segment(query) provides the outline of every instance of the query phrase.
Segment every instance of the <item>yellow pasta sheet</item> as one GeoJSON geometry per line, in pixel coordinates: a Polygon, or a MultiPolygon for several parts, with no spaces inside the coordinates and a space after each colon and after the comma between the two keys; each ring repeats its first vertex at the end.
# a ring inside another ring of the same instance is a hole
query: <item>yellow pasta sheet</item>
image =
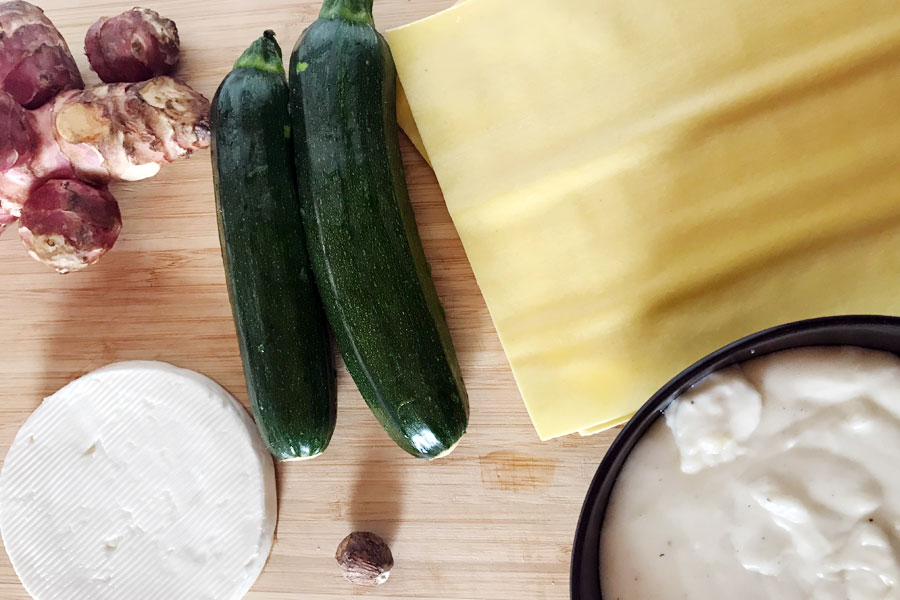
{"type": "Polygon", "coordinates": [[[665,381],[706,353],[745,334],[791,320],[840,313],[900,313],[900,4],[895,0],[678,0],[473,0],[388,34],[411,111],[541,439],[611,426],[634,412],[665,381]]]}
{"type": "Polygon", "coordinates": [[[402,84],[398,80],[396,107],[398,124],[407,135],[413,145],[429,165],[430,161],[410,109],[402,84]]]}

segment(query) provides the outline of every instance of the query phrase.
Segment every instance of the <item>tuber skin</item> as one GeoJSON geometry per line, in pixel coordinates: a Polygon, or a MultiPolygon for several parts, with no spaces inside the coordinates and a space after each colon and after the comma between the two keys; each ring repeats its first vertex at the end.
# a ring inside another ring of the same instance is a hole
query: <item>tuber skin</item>
{"type": "Polygon", "coordinates": [[[390,549],[384,540],[376,534],[368,532],[353,532],[342,540],[337,549],[335,556],[344,577],[352,583],[365,586],[377,586],[386,582],[390,576],[394,563],[393,557],[390,549]]]}
{"type": "Polygon", "coordinates": [[[135,8],[112,18],[102,17],[89,28],[85,40],[85,52],[92,67],[102,81],[109,83],[124,82],[140,82],[156,76],[173,74],[178,62],[180,41],[175,23],[152,10],[143,8],[135,8]]]}
{"type": "MultiPolygon", "coordinates": [[[[0,214],[14,218],[36,184],[36,180],[29,166],[39,149],[40,137],[37,131],[34,116],[20,105],[10,94],[0,91],[0,174],[0,214]]],[[[8,223],[4,223],[1,232],[8,223]]]]}
{"type": "Polygon", "coordinates": [[[40,8],[23,1],[16,0],[0,4],[0,90],[7,92],[21,105],[30,109],[39,108],[63,90],[84,88],[84,83],[68,46],[58,31],[40,8]]]}
{"type": "Polygon", "coordinates": [[[0,207],[0,234],[2,234],[8,226],[16,222],[17,217],[4,210],[0,207]]]}
{"type": "Polygon", "coordinates": [[[35,154],[37,146],[37,135],[34,129],[32,117],[10,94],[0,91],[0,171],[4,172],[27,164],[35,154]]]}
{"type": "Polygon", "coordinates": [[[121,216],[117,202],[106,188],[94,187],[76,180],[53,179],[45,183],[34,191],[22,210],[19,228],[20,237],[30,255],[37,260],[54,268],[61,274],[82,269],[98,261],[102,255],[114,245],[121,229],[121,216]]]}
{"type": "Polygon", "coordinates": [[[5,130],[16,133],[17,141],[9,141],[5,153],[0,140],[0,153],[9,157],[5,162],[10,164],[14,152],[19,154],[15,164],[0,170],[0,210],[17,217],[32,191],[45,181],[52,178],[66,179],[76,177],[71,162],[60,151],[54,137],[48,134],[51,130],[52,102],[35,111],[26,111],[20,107],[18,113],[9,103],[16,104],[8,94],[0,92],[0,134],[5,130]]]}
{"type": "Polygon", "coordinates": [[[79,179],[98,185],[117,180],[132,181],[152,176],[165,164],[209,146],[209,102],[199,93],[170,77],[165,76],[134,84],[102,84],[83,90],[68,90],[36,111],[16,110],[9,96],[0,92],[0,132],[16,132],[8,141],[0,140],[0,162],[15,164],[0,171],[0,208],[14,216],[18,216],[33,190],[49,179],[79,179]]]}
{"type": "Polygon", "coordinates": [[[53,104],[53,128],[56,141],[63,155],[70,160],[78,177],[86,181],[101,182],[112,180],[134,181],[154,176],[162,166],[210,145],[209,115],[209,101],[190,87],[168,76],[160,76],[144,82],[101,85],[79,91],[73,90],[59,94],[53,104]]]}

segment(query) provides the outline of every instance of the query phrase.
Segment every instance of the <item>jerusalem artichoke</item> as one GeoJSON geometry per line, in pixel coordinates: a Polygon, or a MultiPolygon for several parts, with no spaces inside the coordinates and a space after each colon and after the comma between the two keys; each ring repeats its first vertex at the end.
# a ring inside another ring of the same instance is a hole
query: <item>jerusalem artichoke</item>
{"type": "Polygon", "coordinates": [[[161,16],[155,11],[143,8],[135,8],[112,18],[103,17],[91,26],[85,38],[85,52],[93,69],[104,82],[139,82],[161,75],[173,74],[179,58],[179,36],[174,22],[161,16]]]}
{"type": "Polygon", "coordinates": [[[34,191],[22,210],[19,233],[30,255],[37,260],[51,266],[61,273],[79,270],[95,262],[114,245],[121,228],[121,217],[117,202],[105,187],[97,188],[75,180],[54,179],[45,183],[34,191]]]}
{"type": "Polygon", "coordinates": [[[8,92],[21,105],[30,109],[38,108],[63,90],[83,88],[84,83],[66,43],[60,34],[40,8],[20,0],[0,3],[0,90],[8,92]]]}
{"type": "Polygon", "coordinates": [[[165,164],[209,146],[209,101],[190,87],[168,76],[178,63],[179,37],[174,23],[151,10],[137,8],[110,19],[100,19],[90,30],[84,42],[90,63],[104,81],[120,82],[86,88],[64,39],[39,8],[21,0],[0,2],[0,232],[19,218],[19,234],[31,256],[63,273],[80,269],[97,261],[115,242],[122,225],[118,204],[105,185],[112,181],[133,181],[153,176],[165,164]]]}
{"type": "Polygon", "coordinates": [[[130,84],[97,85],[84,90],[67,90],[36,111],[26,111],[17,107],[7,95],[0,93],[0,136],[5,131],[15,132],[8,141],[0,141],[0,164],[16,160],[4,170],[0,168],[0,208],[17,217],[33,190],[48,179],[80,179],[96,184],[119,180],[133,181],[154,175],[161,166],[209,145],[208,100],[188,86],[168,77],[158,77],[145,82],[130,84]]]}
{"type": "Polygon", "coordinates": [[[0,234],[2,234],[9,225],[16,222],[17,217],[0,208],[0,234]]]}
{"type": "Polygon", "coordinates": [[[26,110],[18,104],[12,96],[0,90],[0,171],[4,171],[26,164],[34,154],[37,145],[36,136],[32,124],[32,118],[26,110]]]}
{"type": "Polygon", "coordinates": [[[78,177],[90,181],[126,180],[135,181],[155,175],[161,166],[209,145],[209,101],[188,86],[168,76],[160,76],[145,82],[112,84],[95,86],[82,91],[69,91],[61,94],[54,100],[53,115],[54,134],[60,149],[71,162],[78,177]]]}
{"type": "Polygon", "coordinates": [[[35,184],[36,180],[29,166],[37,152],[40,137],[35,127],[34,115],[19,105],[11,95],[0,89],[0,174],[0,209],[3,215],[17,216],[21,206],[27,199],[35,184]]]}

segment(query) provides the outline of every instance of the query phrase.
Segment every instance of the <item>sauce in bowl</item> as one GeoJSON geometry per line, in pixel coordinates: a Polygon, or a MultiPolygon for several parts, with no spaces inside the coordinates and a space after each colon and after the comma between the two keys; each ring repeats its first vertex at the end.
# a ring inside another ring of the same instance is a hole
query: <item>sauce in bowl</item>
{"type": "Polygon", "coordinates": [[[635,446],[616,481],[601,533],[600,576],[604,600],[757,600],[765,597],[786,600],[875,600],[900,598],[900,358],[891,354],[851,347],[820,347],[782,351],[713,373],[675,400],[635,446]]]}

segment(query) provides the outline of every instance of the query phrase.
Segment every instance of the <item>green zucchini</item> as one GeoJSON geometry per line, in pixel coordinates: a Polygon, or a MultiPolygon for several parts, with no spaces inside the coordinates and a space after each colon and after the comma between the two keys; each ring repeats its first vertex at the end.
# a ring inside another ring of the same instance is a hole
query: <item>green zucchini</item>
{"type": "Polygon", "coordinates": [[[425,258],[408,195],[398,143],[395,102],[395,68],[388,45],[373,25],[372,0],[325,0],[318,19],[302,35],[291,56],[289,71],[291,112],[303,222],[313,268],[327,314],[346,365],[371,410],[393,440],[412,455],[429,459],[449,453],[465,432],[468,420],[468,400],[446,322],[425,258]]]}
{"type": "Polygon", "coordinates": [[[327,324],[310,268],[301,222],[294,172],[287,90],[280,48],[269,30],[236,61],[235,67],[218,88],[211,107],[212,157],[221,247],[251,407],[262,436],[273,455],[280,460],[310,458],[326,450],[336,423],[336,382],[327,324]]]}

